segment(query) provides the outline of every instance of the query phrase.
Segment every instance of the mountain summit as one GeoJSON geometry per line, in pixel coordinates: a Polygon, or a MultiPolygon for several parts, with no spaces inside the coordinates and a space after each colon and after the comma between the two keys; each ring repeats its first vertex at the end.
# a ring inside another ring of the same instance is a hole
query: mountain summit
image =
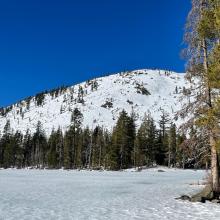
{"type": "MultiPolygon", "coordinates": [[[[48,92],[44,92],[28,98],[6,108],[2,108],[0,114],[0,131],[3,131],[6,122],[10,121],[11,128],[15,131],[19,130],[24,134],[28,128],[33,133],[39,120],[42,124],[45,131],[48,136],[53,129],[60,127],[64,131],[70,127],[71,115],[74,108],[78,108],[83,114],[83,123],[84,127],[89,126],[91,129],[98,125],[102,126],[108,129],[112,129],[115,124],[120,113],[123,109],[129,113],[134,112],[139,126],[145,114],[151,114],[155,121],[158,122],[163,111],[167,112],[173,119],[176,111],[181,109],[181,105],[179,99],[186,85],[184,74],[178,74],[173,72],[161,70],[143,70],[129,71],[90,80],[70,87],[63,87],[48,92]]],[[[179,122],[177,119],[177,126],[179,122]]]]}

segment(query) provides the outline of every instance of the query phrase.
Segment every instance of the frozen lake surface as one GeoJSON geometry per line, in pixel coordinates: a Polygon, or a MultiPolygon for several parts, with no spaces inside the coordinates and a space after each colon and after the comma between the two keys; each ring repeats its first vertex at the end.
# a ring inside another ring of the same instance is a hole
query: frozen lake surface
{"type": "Polygon", "coordinates": [[[0,170],[0,220],[30,220],[34,219],[51,220],[67,220],[71,219],[78,220],[87,220],[91,219],[98,220],[127,220],[131,219],[144,220],[159,220],[163,219],[178,220],[201,220],[205,219],[212,220],[220,219],[220,205],[208,203],[204,204],[179,201],[175,200],[174,198],[186,193],[190,194],[199,190],[201,186],[189,185],[201,181],[206,174],[204,171],[200,171],[165,169],[166,172],[159,172],[155,169],[146,170],[141,172],[133,172],[129,171],[123,172],[73,171],[53,170],[7,170],[0,170]]]}

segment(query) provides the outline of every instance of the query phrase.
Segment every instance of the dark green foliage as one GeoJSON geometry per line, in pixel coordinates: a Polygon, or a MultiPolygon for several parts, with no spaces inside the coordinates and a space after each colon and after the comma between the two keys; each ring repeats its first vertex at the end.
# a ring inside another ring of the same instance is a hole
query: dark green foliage
{"type": "Polygon", "coordinates": [[[148,114],[136,133],[135,117],[134,111],[130,116],[124,111],[121,112],[115,127],[113,129],[112,133],[98,126],[91,130],[88,128],[82,128],[83,115],[76,107],[73,111],[69,128],[64,134],[60,128],[53,130],[47,139],[41,122],[38,122],[35,132],[31,135],[29,131],[23,136],[19,132],[13,133],[10,127],[10,121],[7,121],[2,135],[0,139],[0,167],[8,168],[9,167],[15,167],[19,168],[28,167],[57,169],[61,168],[70,169],[81,169],[85,168],[94,169],[102,169],[119,170],[134,167],[151,166],[155,164],[175,166],[184,166],[188,156],[192,156],[186,150],[183,145],[184,137],[176,134],[176,129],[173,123],[169,128],[168,117],[165,113],[161,115],[161,128],[157,130],[153,119],[148,114]]]}
{"type": "Polygon", "coordinates": [[[44,100],[46,92],[44,92],[37,94],[35,97],[35,101],[37,106],[41,106],[44,102],[44,100]]]}
{"type": "Polygon", "coordinates": [[[24,150],[22,140],[23,140],[23,136],[20,132],[16,132],[14,136],[11,139],[12,156],[13,161],[12,162],[12,166],[15,167],[21,168],[22,166],[22,165],[24,158],[24,150]]]}
{"type": "Polygon", "coordinates": [[[60,87],[59,87],[48,92],[47,94],[49,94],[54,98],[55,98],[64,93],[65,93],[68,87],[66,86],[62,86],[60,87]]]}
{"type": "Polygon", "coordinates": [[[155,147],[157,150],[157,152],[155,156],[155,160],[158,165],[165,165],[166,153],[166,149],[165,149],[166,147],[164,145],[164,139],[162,133],[162,131],[160,130],[156,132],[157,137],[155,143],[155,147]]]}
{"type": "Polygon", "coordinates": [[[187,59],[187,70],[186,79],[190,82],[196,81],[195,85],[191,83],[190,90],[194,93],[193,98],[193,102],[186,103],[182,110],[182,114],[187,121],[183,127],[186,134],[193,126],[196,130],[196,134],[192,135],[190,140],[188,141],[188,145],[184,146],[191,149],[190,153],[194,156],[190,162],[197,159],[199,154],[200,156],[203,152],[207,153],[207,149],[203,148],[207,146],[211,153],[211,175],[210,182],[212,182],[212,189],[215,194],[219,196],[220,194],[220,175],[219,159],[220,155],[219,144],[220,143],[219,136],[220,132],[219,121],[219,116],[220,98],[219,94],[220,84],[219,76],[220,66],[220,22],[220,0],[192,0],[192,8],[189,14],[186,25],[185,41],[188,46],[184,52],[187,59]]]}
{"type": "Polygon", "coordinates": [[[72,156],[73,154],[72,149],[73,137],[70,130],[69,130],[65,133],[64,140],[64,162],[63,160],[64,168],[67,169],[71,169],[73,166],[72,156]]]}
{"type": "Polygon", "coordinates": [[[36,131],[34,134],[32,139],[33,153],[32,157],[33,165],[39,167],[44,167],[46,164],[46,158],[47,144],[47,140],[44,132],[42,126],[41,122],[38,122],[37,126],[36,131]]]}
{"type": "Polygon", "coordinates": [[[149,116],[145,116],[144,120],[139,129],[136,136],[135,145],[135,166],[139,167],[144,166],[151,166],[155,162],[156,154],[156,130],[153,119],[149,116]]]}
{"type": "Polygon", "coordinates": [[[27,131],[23,139],[23,160],[21,166],[22,167],[30,167],[32,164],[31,156],[32,154],[32,138],[29,132],[30,131],[27,131]]]}
{"type": "Polygon", "coordinates": [[[96,91],[98,88],[98,84],[97,80],[92,80],[91,83],[91,89],[92,91],[96,91]]]}
{"type": "Polygon", "coordinates": [[[184,142],[186,139],[185,135],[183,135],[177,134],[177,141],[176,139],[177,144],[176,159],[176,160],[178,164],[175,165],[182,168],[185,168],[186,158],[187,160],[186,152],[184,148],[184,142]]]}
{"type": "Polygon", "coordinates": [[[122,169],[130,167],[132,167],[133,163],[132,162],[132,153],[134,148],[135,132],[135,126],[133,118],[128,116],[126,112],[122,111],[120,114],[118,121],[113,131],[112,138],[112,147],[110,159],[110,168],[113,169],[122,169]]]}
{"type": "Polygon", "coordinates": [[[101,107],[106,108],[113,108],[113,105],[112,101],[106,100],[106,102],[105,103],[101,105],[101,107]]]}
{"type": "Polygon", "coordinates": [[[13,105],[10,106],[5,108],[0,108],[0,112],[1,116],[5,117],[13,108],[13,105]]]}
{"type": "Polygon", "coordinates": [[[26,109],[29,110],[30,108],[30,104],[32,97],[29,97],[25,100],[26,104],[26,109]]]}
{"type": "Polygon", "coordinates": [[[63,135],[61,129],[59,128],[56,132],[53,130],[48,141],[47,161],[49,169],[50,168],[59,168],[63,166],[63,162],[62,164],[63,158],[63,135]]]}
{"type": "Polygon", "coordinates": [[[136,82],[136,87],[135,88],[137,89],[137,93],[139,93],[143,95],[152,95],[150,93],[144,86],[137,83],[136,82]]]}
{"type": "Polygon", "coordinates": [[[84,90],[82,86],[80,85],[79,84],[78,93],[78,103],[80,103],[84,104],[84,90]]]}
{"type": "Polygon", "coordinates": [[[175,124],[171,124],[169,131],[169,135],[168,139],[169,137],[168,152],[168,167],[175,166],[177,153],[177,141],[176,126],[175,124]]]}
{"type": "Polygon", "coordinates": [[[90,168],[88,167],[90,167],[91,159],[91,152],[92,154],[91,149],[92,151],[91,146],[91,132],[89,128],[88,127],[84,129],[83,130],[81,136],[82,136],[82,140],[81,157],[81,161],[82,167],[90,168]]]}
{"type": "Polygon", "coordinates": [[[64,167],[67,169],[73,168],[77,168],[82,166],[82,159],[81,161],[83,147],[82,132],[81,126],[83,118],[83,116],[79,109],[75,108],[72,114],[71,120],[71,124],[70,129],[66,132],[64,140],[64,167]]]}

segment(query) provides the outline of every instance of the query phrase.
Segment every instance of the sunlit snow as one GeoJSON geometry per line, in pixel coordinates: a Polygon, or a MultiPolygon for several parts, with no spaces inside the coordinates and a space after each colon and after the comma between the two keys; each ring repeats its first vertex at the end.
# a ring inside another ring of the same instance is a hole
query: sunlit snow
{"type": "Polygon", "coordinates": [[[7,220],[32,220],[36,219],[57,220],[87,220],[91,219],[96,220],[128,220],[133,219],[142,220],[164,220],[168,219],[173,220],[204,220],[202,219],[213,220],[220,219],[220,209],[219,205],[208,203],[204,204],[187,202],[176,200],[174,198],[186,193],[190,194],[201,189],[202,186],[192,184],[202,183],[205,175],[205,171],[165,169],[165,172],[160,172],[156,169],[151,169],[140,172],[134,172],[130,171],[124,172],[73,171],[55,170],[12,170],[0,170],[0,219],[7,220]]]}
{"type": "MultiPolygon", "coordinates": [[[[96,79],[98,84],[97,90],[92,90],[91,86],[84,82],[73,87],[69,87],[65,93],[53,99],[50,95],[46,95],[43,106],[36,106],[34,98],[31,100],[30,109],[27,109],[25,101],[13,106],[12,109],[5,117],[0,116],[0,130],[2,132],[7,120],[10,120],[10,124],[14,131],[19,130],[24,134],[28,128],[32,133],[35,132],[38,121],[42,122],[45,132],[49,135],[54,127],[55,130],[60,126],[64,131],[69,128],[72,111],[76,107],[80,109],[84,116],[83,126],[93,128],[98,125],[102,126],[111,130],[116,122],[120,112],[124,109],[130,114],[133,110],[136,114],[138,126],[141,122],[145,114],[151,114],[155,121],[158,122],[163,110],[169,114],[173,119],[177,111],[181,109],[180,98],[184,87],[187,87],[187,83],[184,79],[184,74],[179,74],[172,72],[157,70],[138,70],[121,74],[110,75],[96,79]],[[84,104],[80,103],[77,103],[78,92],[79,86],[82,86],[84,91],[84,104]],[[138,93],[137,85],[141,85],[151,94],[149,95],[138,93]],[[101,107],[106,101],[112,102],[112,107],[108,108],[101,107]]],[[[182,121],[176,121],[177,125],[182,121]]]]}

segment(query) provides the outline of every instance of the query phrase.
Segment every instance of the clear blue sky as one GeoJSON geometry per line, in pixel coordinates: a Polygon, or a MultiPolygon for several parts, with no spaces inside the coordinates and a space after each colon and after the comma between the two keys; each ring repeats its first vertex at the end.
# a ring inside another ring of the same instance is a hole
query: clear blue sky
{"type": "Polygon", "coordinates": [[[69,85],[108,73],[145,68],[155,68],[168,69],[180,72],[184,72],[184,62],[179,55],[182,47],[183,31],[186,17],[190,7],[190,0],[95,0],[6,0],[0,2],[0,106],[4,106],[15,102],[27,96],[33,95],[40,91],[53,88],[64,84],[69,85]]]}

